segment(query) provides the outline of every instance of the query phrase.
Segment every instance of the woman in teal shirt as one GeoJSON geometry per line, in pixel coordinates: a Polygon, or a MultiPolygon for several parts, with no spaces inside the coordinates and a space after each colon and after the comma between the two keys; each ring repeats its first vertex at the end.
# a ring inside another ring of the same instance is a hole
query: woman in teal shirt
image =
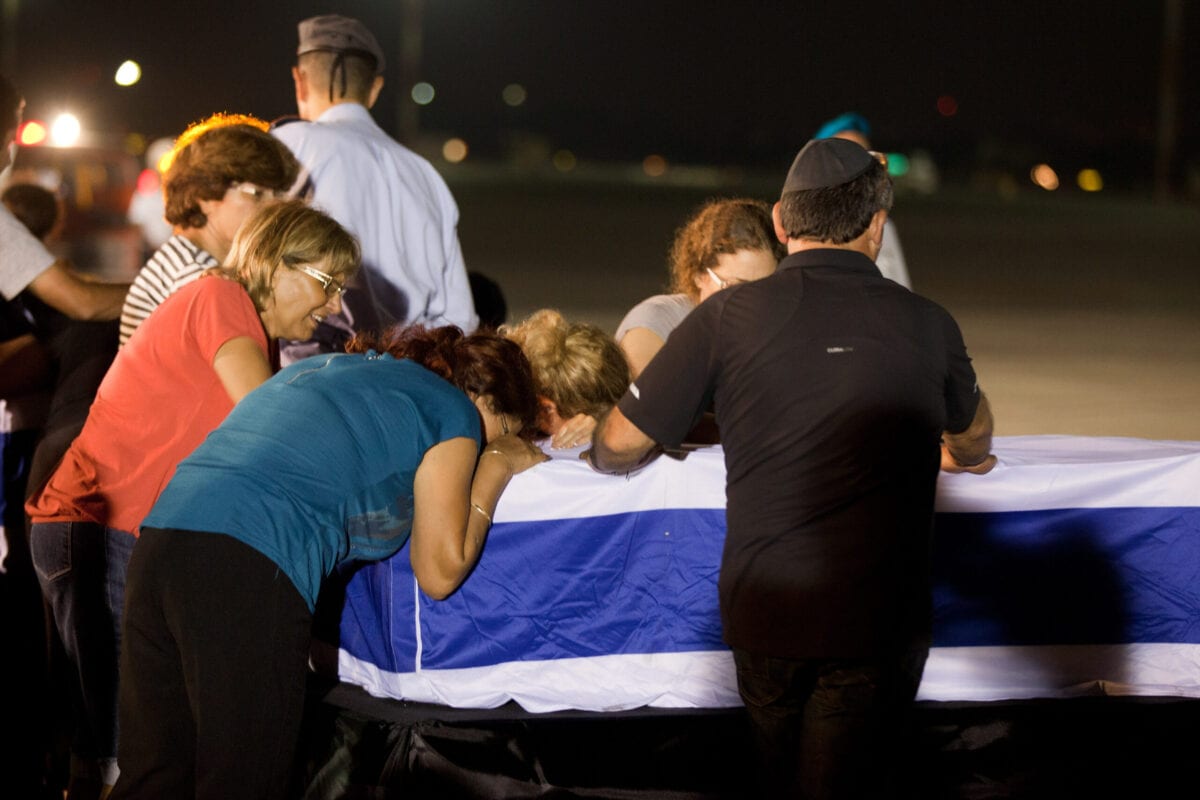
{"type": "Polygon", "coordinates": [[[516,345],[491,333],[464,336],[456,327],[395,329],[383,338],[359,337],[346,354],[317,356],[293,364],[251,393],[179,468],[145,521],[130,564],[121,666],[119,780],[112,797],[285,797],[300,727],[312,615],[321,582],[340,561],[389,557],[411,538],[410,557],[420,589],[438,600],[451,594],[475,565],[499,497],[511,477],[546,458],[518,435],[535,418],[536,402],[528,363],[516,345]]]}

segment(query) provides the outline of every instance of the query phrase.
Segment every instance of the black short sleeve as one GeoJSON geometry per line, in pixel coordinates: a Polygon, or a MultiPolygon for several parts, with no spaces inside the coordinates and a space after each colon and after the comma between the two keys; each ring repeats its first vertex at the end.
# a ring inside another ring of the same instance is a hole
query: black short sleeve
{"type": "Polygon", "coordinates": [[[691,312],[670,335],[665,344],[631,386],[618,405],[623,414],[642,431],[661,445],[670,448],[678,447],[704,411],[711,405],[717,365],[715,349],[723,299],[718,295],[691,312]]]}
{"type": "Polygon", "coordinates": [[[944,389],[946,409],[946,430],[951,433],[959,433],[966,430],[972,423],[979,404],[980,394],[976,376],[962,338],[961,332],[955,320],[947,313],[943,312],[944,332],[947,351],[947,371],[944,389]]]}

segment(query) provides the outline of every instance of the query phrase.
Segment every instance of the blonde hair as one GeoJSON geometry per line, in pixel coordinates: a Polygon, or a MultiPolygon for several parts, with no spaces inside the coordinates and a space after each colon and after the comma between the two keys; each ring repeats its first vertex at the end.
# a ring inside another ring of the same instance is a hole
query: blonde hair
{"type": "Polygon", "coordinates": [[[344,284],[357,273],[360,261],[359,247],[355,238],[330,217],[298,199],[266,203],[242,225],[235,237],[223,271],[243,284],[258,310],[262,311],[272,290],[276,270],[282,265],[289,267],[325,262],[321,268],[344,284]]]}
{"type": "Polygon", "coordinates": [[[567,418],[582,413],[598,417],[614,405],[626,391],[631,380],[628,364],[623,353],[613,338],[597,326],[585,323],[568,323],[557,310],[542,309],[515,326],[501,326],[499,332],[519,345],[531,364],[537,393],[553,402],[560,417],[567,418]]]}

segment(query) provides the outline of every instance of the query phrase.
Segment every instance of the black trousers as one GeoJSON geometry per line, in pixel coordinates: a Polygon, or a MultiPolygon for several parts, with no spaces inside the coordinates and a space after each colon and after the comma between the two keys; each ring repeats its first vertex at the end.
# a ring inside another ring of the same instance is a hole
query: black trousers
{"type": "Polygon", "coordinates": [[[774,798],[878,798],[892,796],[896,756],[901,749],[904,728],[928,653],[928,645],[922,645],[891,658],[867,659],[789,659],[758,655],[734,648],[739,692],[748,711],[755,748],[760,757],[759,796],[774,798]]]}
{"type": "Polygon", "coordinates": [[[118,756],[121,775],[111,798],[121,798],[281,798],[287,796],[301,724],[311,622],[309,608],[291,582],[270,559],[241,542],[221,534],[144,528],[132,555],[126,587],[119,706],[121,733],[118,756]]]}

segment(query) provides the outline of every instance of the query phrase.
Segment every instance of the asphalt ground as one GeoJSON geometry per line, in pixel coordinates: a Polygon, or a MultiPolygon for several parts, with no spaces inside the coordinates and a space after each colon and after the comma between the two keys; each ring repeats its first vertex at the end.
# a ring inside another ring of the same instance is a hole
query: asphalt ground
{"type": "MultiPolygon", "coordinates": [[[[1200,207],[1105,194],[1048,193],[1032,188],[1005,196],[997,192],[950,189],[929,195],[899,194],[894,213],[915,290],[943,304],[959,321],[982,386],[993,402],[997,435],[1060,434],[1200,441],[1200,207]]],[[[629,172],[562,178],[491,171],[447,173],[461,209],[460,236],[468,266],[500,283],[513,321],[542,306],[560,309],[568,318],[593,322],[611,331],[634,303],[666,288],[666,255],[675,229],[708,197],[749,196],[774,201],[778,182],[768,177],[740,177],[709,171],[657,182],[629,172]]]]}

